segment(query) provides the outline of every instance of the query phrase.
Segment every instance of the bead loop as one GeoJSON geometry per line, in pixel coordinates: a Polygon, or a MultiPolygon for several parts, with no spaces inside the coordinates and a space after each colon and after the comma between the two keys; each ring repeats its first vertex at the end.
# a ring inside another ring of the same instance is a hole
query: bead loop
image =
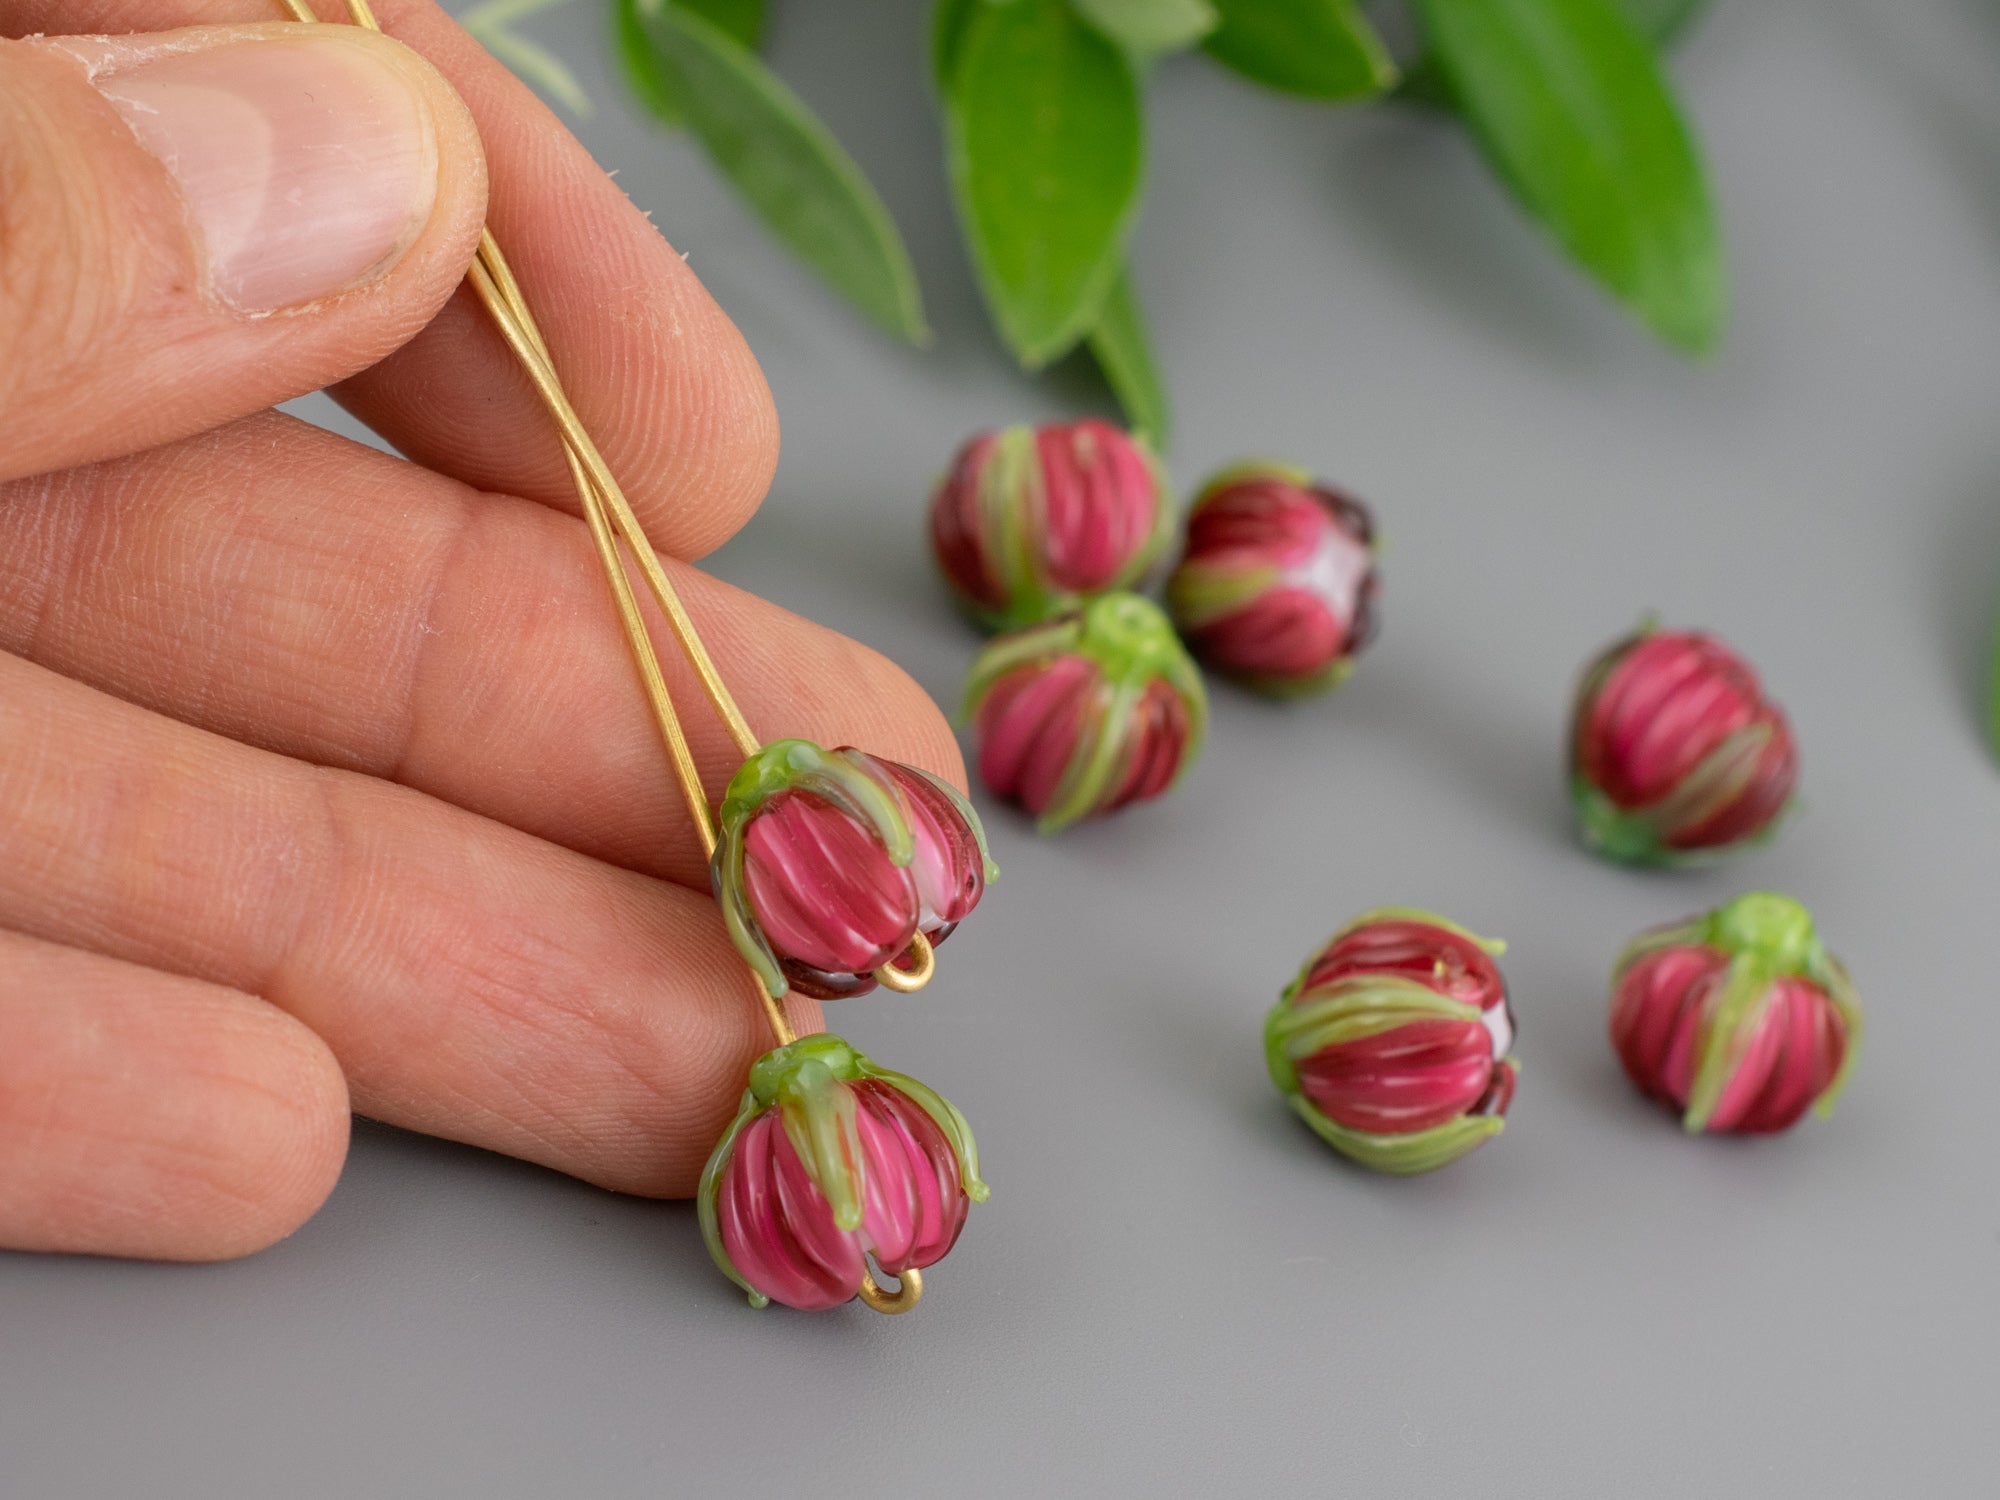
{"type": "Polygon", "coordinates": [[[915,1308],[923,1295],[924,1285],[921,1272],[914,1266],[903,1271],[893,1292],[885,1291],[870,1274],[864,1271],[861,1287],[857,1295],[862,1302],[877,1313],[894,1316],[915,1308]]]}

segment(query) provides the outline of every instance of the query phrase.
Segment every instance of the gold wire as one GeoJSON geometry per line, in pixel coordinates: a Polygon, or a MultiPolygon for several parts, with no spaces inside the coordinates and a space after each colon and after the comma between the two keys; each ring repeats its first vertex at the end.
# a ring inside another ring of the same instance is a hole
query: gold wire
{"type": "MultiPolygon", "coordinates": [[[[706,796],[631,586],[597,485],[593,482],[583,456],[566,443],[566,455],[628,643],[706,857],[712,857],[717,841],[706,796]]],[[[504,338],[518,356],[545,353],[546,347],[532,321],[521,317],[524,307],[515,284],[515,298],[509,299],[483,259],[475,259],[469,277],[504,338]]],[[[780,1004],[754,974],[747,976],[778,1044],[789,1045],[797,1038],[780,1004]]],[[[482,237],[491,244],[489,230],[482,237]]]]}
{"type": "MultiPolygon", "coordinates": [[[[627,641],[682,792],[694,819],[705,856],[713,856],[716,835],[700,778],[617,547],[617,542],[595,487],[574,452],[565,447],[581,501],[627,641]]],[[[517,352],[532,339],[481,261],[475,260],[468,277],[505,339],[517,352]]]]}
{"type": "Polygon", "coordinates": [[[921,931],[913,935],[907,952],[915,957],[915,966],[909,970],[898,969],[894,962],[882,965],[873,971],[875,977],[884,987],[900,993],[913,993],[922,989],[929,983],[935,972],[934,948],[921,931]]]}
{"type": "MultiPolygon", "coordinates": [[[[735,703],[658,560],[639,521],[563,390],[545,340],[491,229],[483,227],[479,251],[467,277],[560,430],[567,462],[633,659],[706,857],[712,855],[717,843],[712,812],[617,544],[623,540],[703,688],[741,753],[749,756],[762,747],[735,703]]],[[[780,1046],[797,1039],[781,1006],[754,974],[746,974],[780,1046]]],[[[379,32],[381,28],[367,0],[345,0],[353,24],[379,32]]],[[[278,0],[298,23],[320,23],[308,0],[278,0]]]]}
{"type": "Polygon", "coordinates": [[[896,1292],[885,1292],[865,1269],[858,1297],[872,1310],[887,1315],[895,1315],[909,1311],[917,1305],[923,1294],[924,1285],[921,1272],[912,1266],[901,1274],[896,1292]]]}
{"type": "Polygon", "coordinates": [[[483,233],[479,255],[530,336],[536,358],[521,357],[525,368],[556,420],[572,458],[590,472],[678,644],[696,674],[705,694],[743,755],[753,755],[762,745],[743,717],[650,544],[639,521],[568,400],[554,372],[548,351],[497,241],[488,230],[483,233]]]}

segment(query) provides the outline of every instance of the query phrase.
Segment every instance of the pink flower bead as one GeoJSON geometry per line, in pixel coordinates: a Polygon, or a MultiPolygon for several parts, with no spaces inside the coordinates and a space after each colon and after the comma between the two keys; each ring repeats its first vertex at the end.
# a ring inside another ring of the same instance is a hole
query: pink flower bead
{"type": "Polygon", "coordinates": [[[1715,637],[1692,632],[1646,631],[1611,648],[1587,669],[1573,714],[1570,785],[1583,838],[1610,859],[1660,865],[1736,848],[1770,834],[1793,796],[1798,774],[1797,748],[1785,717],[1766,697],[1752,668],[1715,637]]]}
{"type": "Polygon", "coordinates": [[[713,870],[715,887],[732,939],[775,997],[791,986],[822,1000],[867,992],[883,965],[907,966],[906,954],[919,932],[933,945],[941,943],[976,905],[993,872],[977,816],[959,793],[924,772],[847,747],[830,752],[795,739],[766,746],[740,770],[724,800],[713,870]]]}
{"type": "Polygon", "coordinates": [[[996,639],[974,666],[966,707],[975,728],[977,772],[990,791],[1035,815],[1042,832],[1053,832],[1081,818],[1101,815],[1165,793],[1197,755],[1206,720],[1206,698],[1198,674],[1155,605],[1133,594],[1111,594],[1094,601],[1077,615],[996,639]]]}
{"type": "Polygon", "coordinates": [[[738,1116],[712,1156],[697,1195],[704,1231],[716,1263],[761,1306],[769,1300],[803,1310],[824,1310],[852,1300],[863,1288],[870,1257],[884,1273],[900,1278],[939,1261],[955,1244],[972,1202],[985,1200],[973,1139],[961,1115],[937,1094],[910,1078],[881,1069],[838,1038],[819,1034],[778,1049],[758,1062],[738,1116]]]}
{"type": "Polygon", "coordinates": [[[1640,936],[1620,959],[1613,981],[1610,1026],[1612,1044],[1630,1078],[1646,1093],[1677,1110],[1690,1131],[1773,1133],[1788,1129],[1813,1105],[1829,1110],[1860,1040],[1860,1008],[1844,969],[1821,947],[1806,909],[1785,896],[1751,892],[1706,917],[1640,936]]]}
{"type": "Polygon", "coordinates": [[[934,554],[947,580],[967,610],[989,628],[1014,628],[1040,622],[1103,592],[1132,587],[1144,577],[1164,547],[1172,521],[1164,474],[1145,442],[1097,419],[1033,428],[1018,426],[976,436],[964,445],[933,495],[930,526],[934,554]]]}
{"type": "Polygon", "coordinates": [[[1274,1082],[1305,1121],[1336,1149],[1367,1166],[1391,1173],[1421,1173],[1455,1160],[1499,1132],[1515,1091],[1516,1069],[1508,1054],[1515,1033],[1505,987],[1491,954],[1499,949],[1440,917],[1417,911],[1387,910],[1364,915],[1335,936],[1307,965],[1266,1019],[1266,1054],[1274,1082]]]}
{"type": "Polygon", "coordinates": [[[1379,579],[1374,567],[1374,526],[1361,502],[1296,470],[1273,464],[1250,464],[1226,472],[1211,480],[1191,506],[1183,555],[1167,586],[1168,607],[1189,648],[1211,666],[1262,691],[1287,697],[1328,689],[1348,675],[1354,658],[1374,636],[1379,579]]]}

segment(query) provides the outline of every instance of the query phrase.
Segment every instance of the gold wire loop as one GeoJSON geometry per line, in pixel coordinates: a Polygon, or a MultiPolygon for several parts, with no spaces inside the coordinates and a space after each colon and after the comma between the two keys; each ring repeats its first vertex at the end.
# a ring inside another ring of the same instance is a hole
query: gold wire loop
{"type": "Polygon", "coordinates": [[[917,1305],[923,1294],[924,1286],[922,1274],[916,1267],[909,1267],[901,1275],[895,1292],[886,1292],[866,1270],[857,1296],[872,1310],[885,1315],[896,1315],[909,1311],[917,1305]]]}
{"type": "Polygon", "coordinates": [[[903,956],[913,959],[913,966],[907,970],[899,967],[895,959],[873,970],[874,977],[885,987],[900,993],[914,993],[928,984],[935,973],[935,949],[922,932],[916,932],[903,956]]]}

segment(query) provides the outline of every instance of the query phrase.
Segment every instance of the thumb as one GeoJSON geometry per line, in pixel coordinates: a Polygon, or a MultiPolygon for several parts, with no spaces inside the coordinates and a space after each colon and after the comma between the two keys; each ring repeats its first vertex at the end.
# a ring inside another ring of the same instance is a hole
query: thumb
{"type": "Polygon", "coordinates": [[[276,24],[189,29],[147,36],[0,41],[0,480],[128,453],[203,430],[348,376],[384,357],[427,323],[465,273],[486,207],[484,162],[473,123],[449,85],[419,57],[389,39],[349,26],[276,24]]]}

